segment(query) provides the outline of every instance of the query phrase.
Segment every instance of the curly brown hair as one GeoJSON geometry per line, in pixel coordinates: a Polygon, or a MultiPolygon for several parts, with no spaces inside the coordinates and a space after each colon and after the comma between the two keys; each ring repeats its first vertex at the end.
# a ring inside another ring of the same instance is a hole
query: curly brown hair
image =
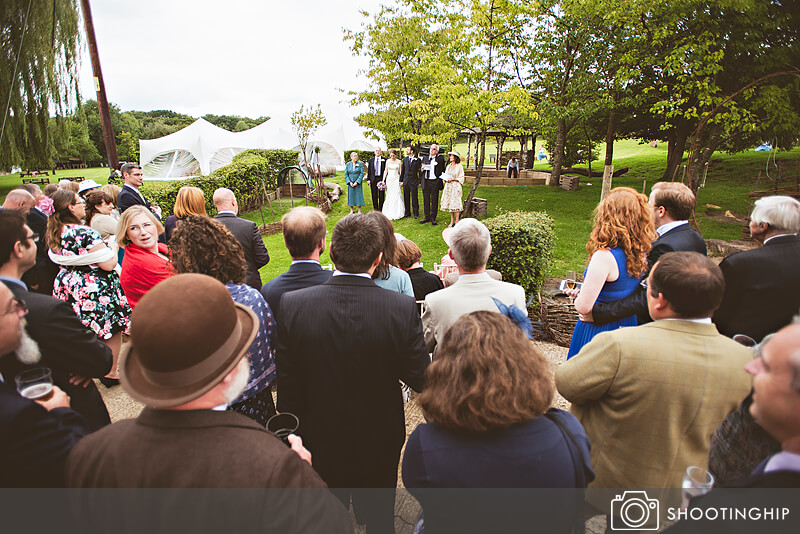
{"type": "Polygon", "coordinates": [[[79,200],[76,193],[69,189],[61,189],[53,194],[52,200],[53,200],[54,213],[48,217],[47,224],[47,242],[50,248],[54,251],[59,251],[61,248],[61,236],[64,224],[83,224],[69,209],[69,207],[76,204],[79,200]]]}
{"type": "Polygon", "coordinates": [[[426,370],[426,386],[418,400],[427,418],[451,430],[473,433],[481,433],[505,428],[532,420],[545,412],[551,404],[554,393],[553,377],[546,360],[513,322],[499,312],[477,311],[463,316],[447,331],[437,353],[437,358],[426,370]]]}
{"type": "Polygon", "coordinates": [[[192,215],[185,218],[173,231],[169,244],[173,265],[177,273],[196,273],[208,275],[224,283],[231,282],[240,284],[245,282],[246,266],[242,247],[232,234],[221,224],[206,216],[192,215]]]}
{"type": "Polygon", "coordinates": [[[651,207],[646,196],[629,187],[620,187],[612,190],[596,207],[594,217],[594,226],[586,247],[590,259],[594,252],[617,247],[622,248],[627,260],[627,270],[629,275],[637,278],[643,275],[647,266],[647,255],[656,236],[651,207]]]}

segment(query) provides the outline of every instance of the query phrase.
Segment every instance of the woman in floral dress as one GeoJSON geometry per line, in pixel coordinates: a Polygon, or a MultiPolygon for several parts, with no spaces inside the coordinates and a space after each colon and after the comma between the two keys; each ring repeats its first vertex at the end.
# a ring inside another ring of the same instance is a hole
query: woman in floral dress
{"type": "Polygon", "coordinates": [[[47,233],[50,256],[61,268],[54,281],[53,296],[68,303],[85,326],[96,334],[98,338],[111,348],[113,355],[113,365],[103,384],[110,385],[118,378],[117,363],[121,345],[121,335],[129,326],[131,309],[120,285],[119,277],[116,271],[117,257],[105,243],[97,231],[82,224],[85,213],[84,203],[76,193],[66,189],[57,191],[53,196],[54,212],[48,219],[47,233]]]}

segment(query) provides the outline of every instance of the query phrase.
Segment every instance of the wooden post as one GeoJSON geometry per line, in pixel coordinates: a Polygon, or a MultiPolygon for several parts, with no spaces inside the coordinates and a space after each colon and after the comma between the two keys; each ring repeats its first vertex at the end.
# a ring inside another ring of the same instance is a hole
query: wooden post
{"type": "Polygon", "coordinates": [[[465,168],[469,168],[470,154],[471,145],[472,139],[472,134],[468,132],[468,145],[466,153],[466,163],[465,168]]]}
{"type": "Polygon", "coordinates": [[[605,198],[609,192],[611,188],[614,165],[605,165],[604,167],[603,180],[601,194],[601,200],[605,198]]]}
{"type": "Polygon", "coordinates": [[[98,108],[109,167],[113,169],[117,168],[119,164],[113,127],[111,122],[109,109],[100,63],[89,0],[81,0],[81,4],[87,40],[94,77],[98,108]]]}

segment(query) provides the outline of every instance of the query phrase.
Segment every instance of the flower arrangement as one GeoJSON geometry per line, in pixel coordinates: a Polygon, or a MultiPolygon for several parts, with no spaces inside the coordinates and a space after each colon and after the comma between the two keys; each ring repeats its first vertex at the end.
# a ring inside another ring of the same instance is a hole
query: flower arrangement
{"type": "Polygon", "coordinates": [[[379,181],[376,186],[377,186],[378,190],[383,191],[386,189],[386,185],[384,181],[379,181]]]}

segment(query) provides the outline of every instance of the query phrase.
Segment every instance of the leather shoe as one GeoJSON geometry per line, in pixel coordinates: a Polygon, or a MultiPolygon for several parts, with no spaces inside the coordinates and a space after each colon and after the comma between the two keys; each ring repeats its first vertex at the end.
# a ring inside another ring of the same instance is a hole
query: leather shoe
{"type": "Polygon", "coordinates": [[[437,220],[433,220],[431,221],[430,221],[432,225],[437,225],[439,224],[435,221],[437,220]]]}
{"type": "Polygon", "coordinates": [[[423,219],[419,221],[420,224],[424,224],[430,222],[426,219],[423,219]]]}

